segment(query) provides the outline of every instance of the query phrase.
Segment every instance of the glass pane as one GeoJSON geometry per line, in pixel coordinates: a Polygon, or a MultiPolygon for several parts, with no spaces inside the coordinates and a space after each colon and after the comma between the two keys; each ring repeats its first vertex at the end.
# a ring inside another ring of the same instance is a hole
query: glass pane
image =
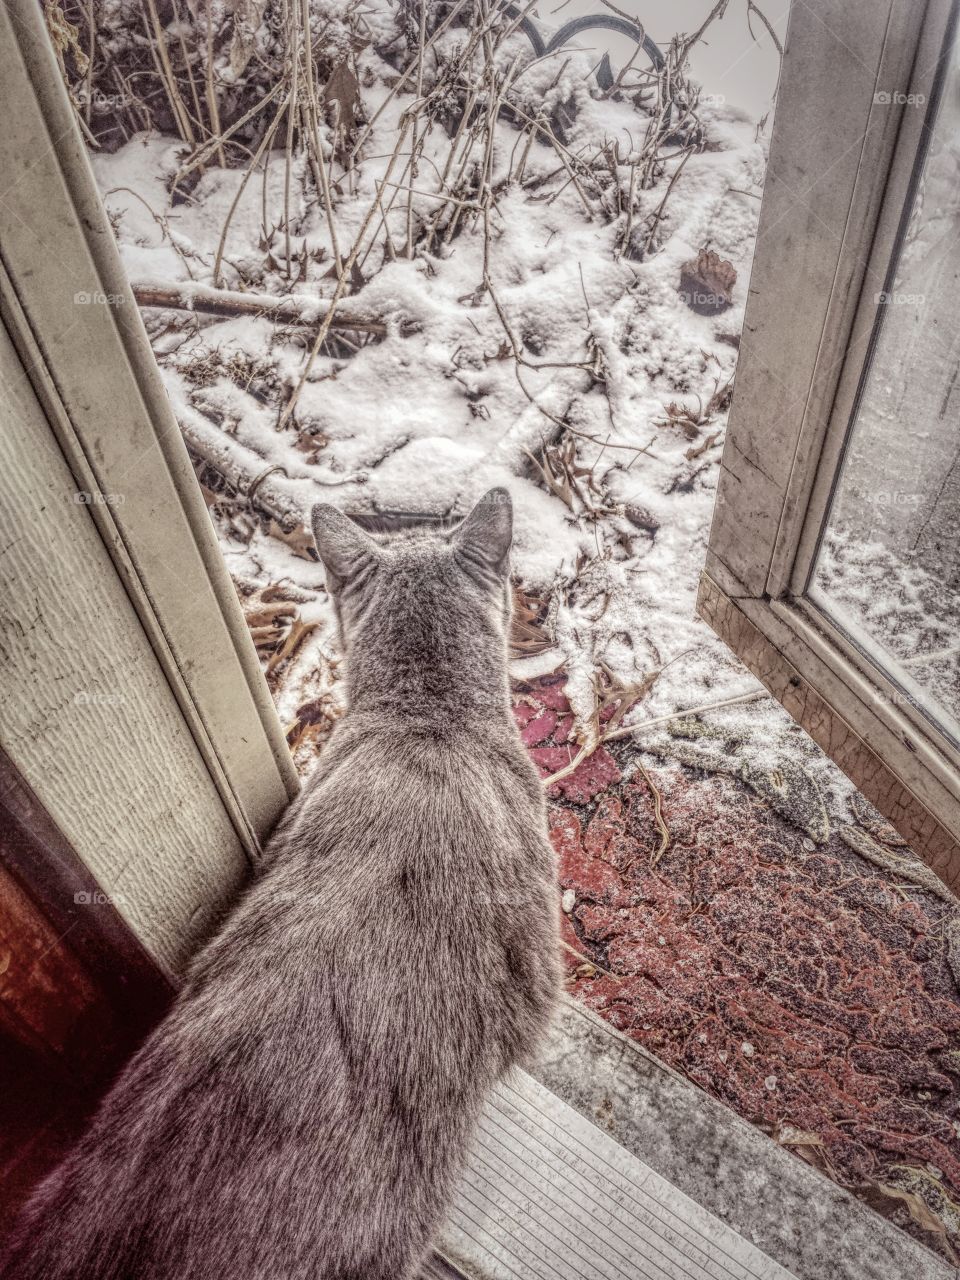
{"type": "Polygon", "coordinates": [[[901,688],[903,695],[954,738],[960,738],[960,219],[960,79],[956,55],[950,61],[901,247],[885,293],[877,295],[878,331],[848,439],[844,460],[822,537],[808,594],[901,688]]]}

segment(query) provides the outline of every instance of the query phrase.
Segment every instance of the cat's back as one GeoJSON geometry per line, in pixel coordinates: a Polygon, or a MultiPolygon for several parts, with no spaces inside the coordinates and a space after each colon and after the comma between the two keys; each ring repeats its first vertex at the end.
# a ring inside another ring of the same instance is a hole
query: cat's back
{"type": "Polygon", "coordinates": [[[553,870],[546,833],[546,809],[539,778],[510,720],[501,713],[480,724],[414,724],[400,717],[356,717],[352,723],[344,723],[327,748],[330,757],[314,783],[309,783],[297,825],[300,837],[312,855],[322,854],[345,869],[362,869],[364,851],[374,851],[378,868],[423,857],[436,869],[453,860],[462,877],[515,862],[532,870],[553,870]]]}
{"type": "Polygon", "coordinates": [[[315,909],[308,925],[344,986],[352,986],[372,1038],[382,1007],[426,1006],[459,1037],[465,1020],[484,1024],[491,1039],[524,1039],[555,992],[557,895],[555,855],[547,835],[542,787],[511,722],[492,719],[483,727],[437,732],[408,722],[346,725],[331,746],[342,763],[309,787],[285,863],[276,880],[288,899],[298,887],[315,909]]]}

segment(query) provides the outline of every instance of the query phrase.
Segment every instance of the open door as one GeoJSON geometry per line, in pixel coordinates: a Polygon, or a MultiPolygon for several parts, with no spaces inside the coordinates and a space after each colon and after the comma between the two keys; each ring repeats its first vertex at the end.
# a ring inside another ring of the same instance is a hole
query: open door
{"type": "Polygon", "coordinates": [[[957,336],[960,318],[956,136],[960,115],[960,70],[955,3],[837,3],[792,7],[788,59],[773,137],[739,371],[700,601],[700,612],[950,887],[960,888],[960,544],[960,398],[957,336]],[[815,92],[821,78],[830,79],[830,93],[815,92]]]}

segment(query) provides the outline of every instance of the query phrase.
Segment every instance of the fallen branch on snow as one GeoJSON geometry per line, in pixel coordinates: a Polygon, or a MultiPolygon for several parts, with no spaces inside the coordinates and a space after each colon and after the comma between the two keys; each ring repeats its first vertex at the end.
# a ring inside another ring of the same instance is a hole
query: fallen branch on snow
{"type": "Polygon", "coordinates": [[[322,497],[319,486],[364,483],[367,477],[365,472],[333,473],[314,467],[308,477],[290,477],[283,467],[268,460],[218,428],[192,406],[179,401],[173,406],[188,450],[194,459],[210,469],[235,492],[248,500],[255,509],[275,521],[285,535],[298,534],[304,546],[313,545],[305,516],[313,503],[322,497]]]}
{"type": "MultiPolygon", "coordinates": [[[[320,325],[330,304],[329,300],[297,295],[280,296],[223,290],[192,282],[184,282],[173,287],[142,283],[132,284],[131,288],[137,304],[143,307],[189,311],[226,317],[249,316],[262,317],[279,323],[314,328],[320,325]]],[[[384,337],[388,331],[388,324],[384,319],[351,309],[349,304],[340,303],[327,325],[331,329],[348,330],[384,337]]],[[[398,323],[400,333],[405,335],[415,331],[415,323],[401,318],[398,323]]]]}

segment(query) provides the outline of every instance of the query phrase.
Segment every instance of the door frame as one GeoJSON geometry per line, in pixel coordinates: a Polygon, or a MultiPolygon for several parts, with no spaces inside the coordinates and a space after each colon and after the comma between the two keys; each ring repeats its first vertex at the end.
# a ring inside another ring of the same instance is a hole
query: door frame
{"type": "MultiPolygon", "coordinates": [[[[58,739],[39,715],[36,734],[6,724],[0,732],[3,748],[96,880],[127,855],[138,862],[121,915],[165,973],[176,974],[197,941],[194,932],[221,907],[244,869],[259,862],[262,844],[300,784],[185,444],[170,405],[99,194],[82,136],[55,58],[41,6],[33,0],[10,0],[0,8],[0,74],[6,110],[0,137],[0,325],[14,352],[3,364],[11,415],[21,413],[20,455],[42,470],[42,493],[26,491],[22,475],[1,482],[26,534],[70,528],[89,550],[64,594],[86,591],[85,605],[66,611],[84,631],[0,664],[0,694],[12,705],[59,679],[62,690],[79,670],[125,696],[90,698],[84,723],[58,739]],[[99,609],[112,611],[111,624],[137,659],[124,669],[84,630],[99,609]],[[167,807],[148,831],[132,820],[140,797],[160,787],[170,791],[167,807]],[[138,723],[148,705],[163,714],[164,732],[138,723]],[[71,776],[69,803],[51,779],[71,776]],[[123,754],[123,733],[137,741],[136,753],[123,754]]],[[[49,585],[57,575],[37,556],[8,583],[22,604],[34,595],[56,622],[63,612],[49,585]]]]}
{"type": "Polygon", "coordinates": [[[957,15],[956,0],[825,0],[816,6],[792,5],[741,351],[698,610],[950,887],[960,890],[960,750],[817,608],[807,592],[811,569],[865,366],[870,354],[920,155],[929,136],[957,15]]]}

